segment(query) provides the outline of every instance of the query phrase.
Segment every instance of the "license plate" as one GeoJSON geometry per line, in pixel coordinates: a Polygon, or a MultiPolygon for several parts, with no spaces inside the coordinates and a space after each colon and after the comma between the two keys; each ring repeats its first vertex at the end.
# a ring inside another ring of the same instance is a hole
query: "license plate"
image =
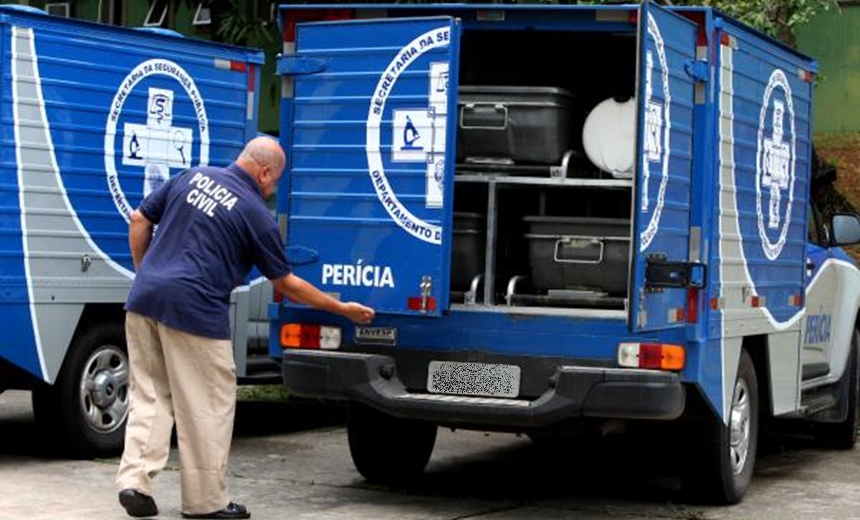
{"type": "Polygon", "coordinates": [[[355,342],[359,344],[371,345],[396,346],[397,329],[388,327],[363,327],[359,326],[355,328],[355,342]]]}
{"type": "Polygon", "coordinates": [[[520,367],[513,365],[455,362],[443,361],[431,361],[428,368],[427,389],[430,393],[484,396],[514,398],[519,395],[521,372],[520,367]]]}

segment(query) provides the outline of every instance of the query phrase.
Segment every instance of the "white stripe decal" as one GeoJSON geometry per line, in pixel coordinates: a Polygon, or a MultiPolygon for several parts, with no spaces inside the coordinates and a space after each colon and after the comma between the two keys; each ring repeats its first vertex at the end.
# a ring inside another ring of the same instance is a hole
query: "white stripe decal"
{"type": "Polygon", "coordinates": [[[33,41],[33,33],[32,29],[13,26],[11,35],[12,43],[11,47],[12,61],[11,71],[12,75],[12,101],[15,143],[15,152],[17,167],[17,179],[19,191],[19,201],[24,267],[28,296],[31,321],[41,372],[41,376],[44,381],[49,382],[42,347],[41,336],[37,319],[34,294],[29,262],[29,240],[27,224],[27,212],[25,208],[24,179],[24,166],[22,161],[20,129],[21,124],[19,110],[19,88],[17,66],[20,59],[18,45],[18,36],[26,36],[30,42],[31,55],[35,67],[35,55],[33,41]]]}
{"type": "Polygon", "coordinates": [[[51,135],[42,92],[40,75],[35,47],[35,39],[31,33],[30,42],[30,51],[33,63],[33,77],[36,88],[37,101],[40,111],[41,118],[40,122],[45,134],[45,140],[48,150],[51,170],[55,177],[59,190],[69,214],[82,236],[93,251],[98,256],[119,273],[128,278],[133,279],[135,274],[118,263],[100,249],[91,238],[89,232],[81,222],[69,199],[56,159],[55,151],[51,135]]]}
{"type": "MultiPolygon", "coordinates": [[[[719,193],[720,201],[719,232],[720,300],[724,302],[726,297],[725,289],[726,281],[725,254],[724,217],[723,213],[729,204],[724,200],[727,196],[723,182],[723,169],[728,163],[732,167],[731,178],[734,179],[733,132],[731,123],[734,117],[732,102],[732,85],[733,55],[730,48],[721,45],[721,86],[719,96],[719,113],[718,120],[720,140],[719,145],[719,163],[720,189],[719,193]],[[729,125],[724,124],[724,119],[728,119],[729,125]],[[725,102],[727,96],[729,101],[725,102]]],[[[721,381],[723,401],[723,412],[722,416],[725,423],[728,416],[728,405],[726,397],[726,367],[724,362],[725,356],[726,319],[724,310],[721,310],[720,360],[721,364],[721,381]]]]}

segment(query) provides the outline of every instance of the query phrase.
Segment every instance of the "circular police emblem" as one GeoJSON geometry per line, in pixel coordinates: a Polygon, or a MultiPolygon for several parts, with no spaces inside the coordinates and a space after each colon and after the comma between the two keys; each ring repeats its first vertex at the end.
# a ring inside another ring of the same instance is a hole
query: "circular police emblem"
{"type": "Polygon", "coordinates": [[[785,244],[791,218],[791,214],[795,176],[795,116],[790,85],[784,72],[777,68],[771,75],[763,97],[758,133],[758,145],[756,159],[756,203],[758,230],[763,250],[769,261],[778,258],[785,244]]]}
{"type": "MultiPolygon", "coordinates": [[[[382,152],[382,124],[387,100],[401,75],[426,52],[449,45],[450,27],[444,26],[430,30],[414,39],[400,50],[384,70],[374,91],[367,116],[366,137],[366,152],[370,177],[378,199],[396,224],[414,237],[431,244],[441,244],[441,227],[427,222],[415,216],[397,196],[386,173],[382,152]]],[[[428,105],[392,110],[389,115],[393,123],[392,145],[383,147],[391,150],[391,161],[421,163],[425,165],[427,173],[427,191],[424,202],[428,208],[441,207],[444,172],[445,127],[447,112],[448,62],[430,63],[430,72],[427,83],[428,105]]]]}
{"type": "Polygon", "coordinates": [[[117,210],[127,222],[136,205],[129,202],[128,194],[135,193],[135,200],[139,202],[169,178],[171,173],[181,171],[191,167],[196,157],[198,165],[207,165],[209,158],[209,126],[203,99],[192,77],[177,63],[163,59],[151,59],[137,65],[123,80],[110,105],[104,139],[104,162],[108,186],[117,210]],[[182,122],[196,119],[196,125],[182,122]]]}
{"type": "Polygon", "coordinates": [[[664,206],[666,189],[669,177],[668,172],[670,146],[671,120],[670,116],[671,98],[669,79],[669,71],[663,38],[653,16],[649,13],[647,31],[651,37],[645,55],[644,79],[645,85],[644,103],[645,117],[643,129],[644,133],[643,154],[641,158],[642,177],[640,211],[649,224],[640,235],[640,251],[645,251],[650,245],[658,231],[662,212],[664,206]],[[659,89],[659,95],[654,95],[655,83],[659,89]],[[659,185],[653,180],[659,172],[659,185]],[[653,195],[656,187],[656,200],[652,201],[653,195]]]}

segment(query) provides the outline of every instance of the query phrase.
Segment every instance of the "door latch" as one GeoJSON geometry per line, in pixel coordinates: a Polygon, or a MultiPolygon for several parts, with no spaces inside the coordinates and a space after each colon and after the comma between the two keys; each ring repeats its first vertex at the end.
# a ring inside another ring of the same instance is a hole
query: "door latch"
{"type": "Polygon", "coordinates": [[[706,265],[698,262],[685,262],[669,261],[661,256],[654,256],[647,259],[645,275],[645,290],[658,290],[668,288],[696,288],[701,289],[707,286],[707,272],[706,265]]]}

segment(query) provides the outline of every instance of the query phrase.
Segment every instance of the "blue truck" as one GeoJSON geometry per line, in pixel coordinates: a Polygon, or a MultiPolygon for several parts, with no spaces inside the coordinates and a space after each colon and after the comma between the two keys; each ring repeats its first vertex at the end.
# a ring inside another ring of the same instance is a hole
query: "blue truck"
{"type": "Polygon", "coordinates": [[[285,44],[276,68],[283,78],[280,138],[289,160],[279,187],[278,214],[298,274],[344,300],[358,300],[377,308],[375,323],[360,327],[284,300],[270,305],[272,356],[281,357],[285,386],[296,394],[348,401],[348,443],[357,470],[369,480],[395,482],[422,472],[432,453],[438,426],[522,432],[537,440],[610,421],[678,425],[684,454],[680,480],[691,496],[717,503],[738,503],[748,488],[763,427],[777,419],[809,421],[817,438],[841,449],[855,445],[858,422],[858,316],[860,273],[840,246],[860,242],[860,221],[854,213],[822,216],[813,199],[811,121],[816,62],[711,8],[666,8],[647,1],[639,5],[449,5],[281,6],[280,14],[285,44]]]}
{"type": "MultiPolygon", "coordinates": [[[[0,7],[0,44],[2,155],[0,162],[0,329],[0,389],[32,389],[34,414],[52,442],[77,455],[115,453],[121,448],[128,409],[128,361],[125,344],[123,307],[134,272],[127,236],[129,214],[145,196],[167,178],[193,165],[226,165],[239,154],[245,141],[256,135],[260,66],[264,59],[261,51],[186,39],[173,32],[127,29],[50,16],[37,9],[12,5],[0,7]]],[[[231,317],[238,377],[249,381],[266,372],[279,379],[279,366],[268,357],[268,331],[254,317],[255,300],[258,318],[266,320],[263,298],[271,302],[271,284],[257,283],[234,292],[231,317]]]]}

